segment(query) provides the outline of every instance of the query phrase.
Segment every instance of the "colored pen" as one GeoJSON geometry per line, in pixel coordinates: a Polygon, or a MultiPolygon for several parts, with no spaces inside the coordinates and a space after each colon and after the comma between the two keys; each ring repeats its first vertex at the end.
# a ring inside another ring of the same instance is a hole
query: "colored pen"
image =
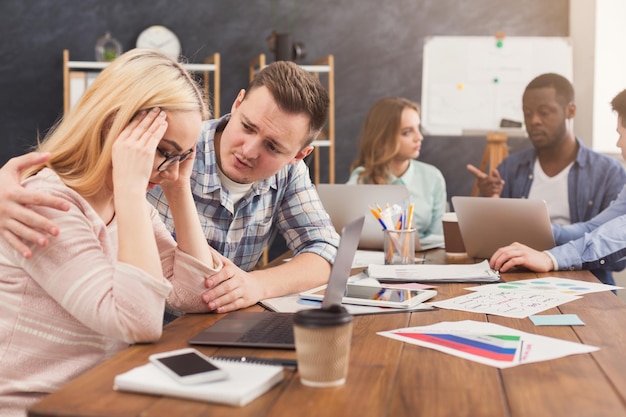
{"type": "Polygon", "coordinates": [[[385,231],[387,228],[387,227],[385,223],[382,219],[379,213],[374,209],[370,207],[370,211],[371,211],[373,215],[381,225],[385,231]]]}
{"type": "Polygon", "coordinates": [[[396,226],[396,230],[400,230],[403,229],[403,218],[402,213],[398,219],[396,226]]]}
{"type": "Polygon", "coordinates": [[[413,215],[414,207],[413,203],[411,203],[408,208],[407,223],[406,228],[410,229],[412,226],[412,219],[413,215]]]}
{"type": "Polygon", "coordinates": [[[377,212],[374,208],[370,207],[369,208],[372,214],[376,219],[380,219],[380,215],[379,212],[377,212]]]}

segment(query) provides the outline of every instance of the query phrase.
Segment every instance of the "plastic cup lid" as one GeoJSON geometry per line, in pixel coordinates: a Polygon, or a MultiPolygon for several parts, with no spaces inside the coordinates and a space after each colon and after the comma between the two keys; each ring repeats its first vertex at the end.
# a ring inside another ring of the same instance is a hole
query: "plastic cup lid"
{"type": "Polygon", "coordinates": [[[294,324],[304,327],[327,327],[350,323],[354,317],[345,310],[345,308],[339,305],[332,305],[331,307],[324,309],[315,309],[303,310],[296,312],[294,319],[294,324]]]}

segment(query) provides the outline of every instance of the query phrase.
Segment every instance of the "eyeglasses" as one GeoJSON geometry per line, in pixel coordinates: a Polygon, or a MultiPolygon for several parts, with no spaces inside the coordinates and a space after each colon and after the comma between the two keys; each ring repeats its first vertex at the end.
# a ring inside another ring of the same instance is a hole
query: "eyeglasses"
{"type": "Polygon", "coordinates": [[[157,166],[157,171],[161,172],[165,171],[171,167],[174,163],[178,162],[182,162],[188,158],[192,154],[193,148],[182,154],[172,154],[168,153],[161,149],[157,147],[157,151],[166,159],[162,163],[157,166]]]}

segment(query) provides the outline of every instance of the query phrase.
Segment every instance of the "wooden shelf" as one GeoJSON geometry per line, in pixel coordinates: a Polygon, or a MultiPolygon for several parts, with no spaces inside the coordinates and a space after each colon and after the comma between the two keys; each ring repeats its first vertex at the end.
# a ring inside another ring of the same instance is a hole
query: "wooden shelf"
{"type": "MultiPolygon", "coordinates": [[[[507,134],[500,132],[491,132],[486,135],[486,141],[487,141],[484,153],[479,166],[479,169],[489,175],[490,175],[492,170],[496,168],[508,155],[507,138],[507,134]]],[[[480,196],[480,191],[478,185],[478,179],[475,179],[471,194],[473,196],[480,196]]]]}
{"type": "MultiPolygon", "coordinates": [[[[191,72],[203,74],[203,85],[205,96],[208,100],[212,91],[212,117],[217,118],[220,112],[220,53],[215,53],[205,59],[205,63],[201,64],[191,63],[184,63],[182,67],[191,72]]],[[[108,66],[111,62],[81,61],[71,61],[69,58],[69,50],[63,50],[63,75],[64,97],[64,114],[70,110],[72,103],[71,79],[72,73],[97,73],[108,66]]],[[[89,85],[85,85],[83,90],[89,85]]],[[[85,84],[88,84],[88,79],[85,84]]]]}

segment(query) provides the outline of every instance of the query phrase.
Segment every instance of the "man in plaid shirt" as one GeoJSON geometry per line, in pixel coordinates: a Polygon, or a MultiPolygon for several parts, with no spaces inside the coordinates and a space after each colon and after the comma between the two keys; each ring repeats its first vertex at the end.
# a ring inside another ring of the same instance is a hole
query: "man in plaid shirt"
{"type": "MultiPolygon", "coordinates": [[[[206,121],[196,148],[192,186],[198,212],[208,243],[226,257],[224,269],[204,280],[207,288],[202,297],[210,309],[220,313],[247,307],[263,299],[299,292],[327,282],[338,244],[339,238],[320,201],[303,160],[313,149],[311,144],[326,123],[329,103],[328,94],[317,78],[290,62],[276,61],[259,72],[247,90],[241,90],[231,108],[231,113],[219,119],[206,121]],[[273,268],[253,270],[274,232],[280,233],[293,253],[291,260],[273,268]]],[[[28,256],[28,248],[21,239],[43,245],[59,231],[55,225],[26,208],[25,204],[42,204],[64,209],[65,204],[52,196],[32,195],[19,187],[19,173],[32,161],[43,156],[26,155],[9,162],[0,172],[4,189],[0,207],[0,235],[12,243],[15,248],[28,256]]],[[[149,191],[148,199],[158,210],[174,235],[173,224],[168,205],[158,187],[149,191]]],[[[182,161],[187,155],[156,154],[156,163],[164,158],[182,161]]]]}

